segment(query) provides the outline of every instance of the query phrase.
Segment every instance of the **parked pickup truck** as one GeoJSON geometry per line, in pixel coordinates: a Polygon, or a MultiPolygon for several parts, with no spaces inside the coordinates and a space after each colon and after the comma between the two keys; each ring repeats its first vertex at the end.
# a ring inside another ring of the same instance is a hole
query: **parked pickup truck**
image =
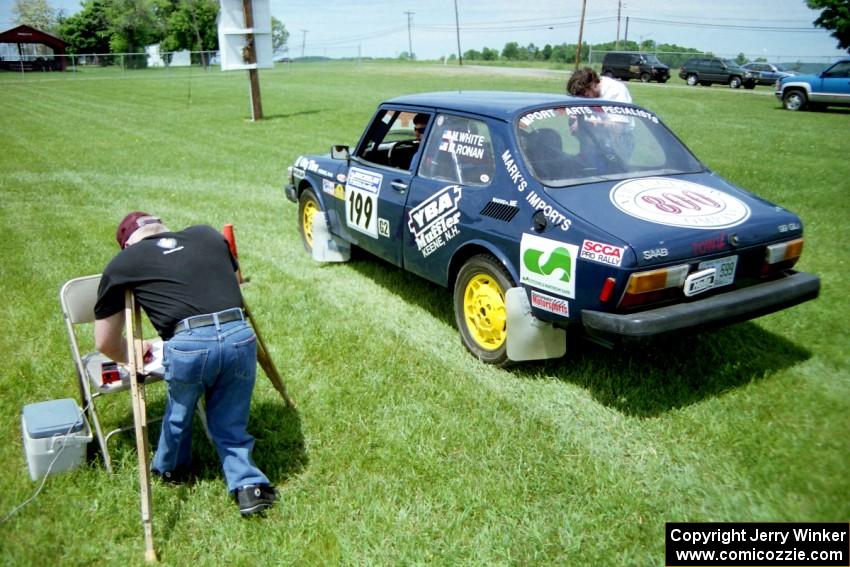
{"type": "Polygon", "coordinates": [[[793,111],[801,110],[807,107],[812,108],[831,106],[850,106],[850,58],[845,58],[836,62],[818,74],[792,76],[779,79],[776,84],[775,95],[782,103],[784,108],[793,111]]]}

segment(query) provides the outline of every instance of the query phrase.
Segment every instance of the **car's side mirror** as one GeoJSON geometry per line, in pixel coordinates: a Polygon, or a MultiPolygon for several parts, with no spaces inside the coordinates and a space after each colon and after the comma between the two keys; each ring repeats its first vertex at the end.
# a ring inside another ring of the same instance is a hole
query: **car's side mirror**
{"type": "Polygon", "coordinates": [[[331,159],[345,160],[350,160],[350,151],[348,146],[344,145],[333,145],[331,149],[331,159]]]}

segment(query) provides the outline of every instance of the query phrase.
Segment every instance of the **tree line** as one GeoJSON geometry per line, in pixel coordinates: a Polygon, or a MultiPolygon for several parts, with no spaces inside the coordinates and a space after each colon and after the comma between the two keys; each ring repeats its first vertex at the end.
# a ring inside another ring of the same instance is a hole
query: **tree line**
{"type": "MultiPolygon", "coordinates": [[[[525,46],[520,45],[516,42],[507,42],[501,51],[493,48],[485,47],[481,50],[470,49],[463,53],[464,60],[473,61],[537,61],[569,64],[575,62],[577,53],[578,45],[564,43],[554,46],[549,44],[539,47],[532,43],[525,46]]],[[[586,62],[591,52],[622,51],[640,51],[654,53],[665,53],[663,60],[668,66],[678,66],[691,54],[702,54],[701,50],[665,43],[657,44],[651,40],[646,40],[639,44],[633,41],[609,42],[590,45],[582,42],[582,60],[586,62]]],[[[448,58],[455,59],[455,55],[448,58]]]]}
{"type": "MultiPolygon", "coordinates": [[[[59,35],[67,44],[66,50],[72,54],[134,53],[143,51],[145,46],[158,43],[162,52],[185,51],[213,51],[218,49],[217,17],[219,10],[219,0],[84,0],[80,11],[67,17],[60,11],[53,10],[47,0],[16,0],[13,9],[17,22],[59,35]]],[[[273,49],[278,50],[286,44],[289,34],[282,22],[272,17],[272,33],[273,49]]]]}

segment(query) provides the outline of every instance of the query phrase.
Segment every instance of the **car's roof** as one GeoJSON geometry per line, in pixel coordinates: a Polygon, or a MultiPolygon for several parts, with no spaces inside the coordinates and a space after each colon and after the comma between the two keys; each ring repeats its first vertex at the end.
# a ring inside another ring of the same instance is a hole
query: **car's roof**
{"type": "MultiPolygon", "coordinates": [[[[589,99],[549,93],[501,91],[448,91],[444,92],[434,92],[406,95],[387,100],[384,104],[396,104],[426,107],[485,115],[507,120],[524,109],[554,105],[574,104],[578,102],[586,104],[589,99]]],[[[617,104],[610,101],[606,103],[617,104]]]]}

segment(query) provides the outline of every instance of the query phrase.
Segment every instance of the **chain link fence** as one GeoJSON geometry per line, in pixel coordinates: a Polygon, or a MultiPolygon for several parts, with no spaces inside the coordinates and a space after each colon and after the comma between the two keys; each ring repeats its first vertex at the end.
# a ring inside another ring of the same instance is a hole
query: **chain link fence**
{"type": "MultiPolygon", "coordinates": [[[[81,74],[94,71],[101,73],[154,69],[169,71],[184,68],[219,69],[220,59],[218,51],[195,51],[161,52],[154,46],[141,53],[70,54],[56,55],[48,48],[39,45],[15,47],[10,44],[0,44],[0,70],[23,72],[34,72],[62,71],[81,74]]],[[[678,69],[689,57],[715,56],[736,61],[743,56],[747,62],[764,61],[780,65],[788,70],[803,73],[816,73],[838,58],[834,56],[821,56],[724,54],[700,52],[681,52],[641,51],[647,55],[654,55],[671,69],[671,75],[675,76],[678,69]]],[[[582,54],[582,62],[600,71],[606,51],[590,49],[582,54]]],[[[340,55],[332,60],[361,61],[369,57],[361,57],[359,50],[340,55]]],[[[324,55],[307,55],[296,60],[316,61],[333,59],[324,55]]],[[[292,62],[289,56],[279,55],[274,58],[278,64],[292,62]]],[[[542,62],[535,62],[532,66],[539,67],[542,62]]],[[[557,68],[564,68],[562,63],[557,68]]],[[[498,61],[490,63],[498,65],[498,61]]]]}

